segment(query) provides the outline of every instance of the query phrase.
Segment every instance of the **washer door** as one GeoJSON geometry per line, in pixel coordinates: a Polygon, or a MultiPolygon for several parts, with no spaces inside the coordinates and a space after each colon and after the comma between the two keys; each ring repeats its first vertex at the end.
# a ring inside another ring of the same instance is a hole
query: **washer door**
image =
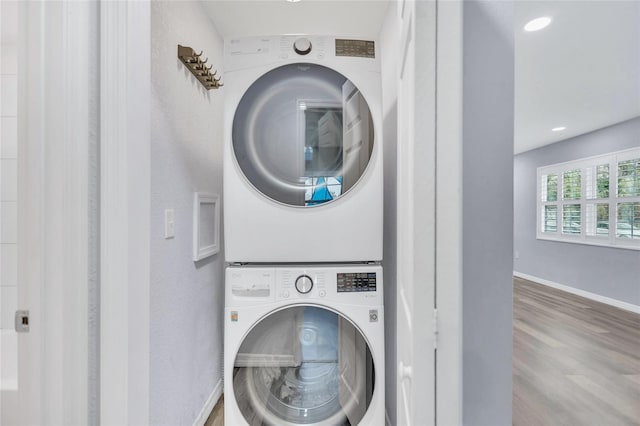
{"type": "Polygon", "coordinates": [[[238,165],[252,186],[268,198],[287,205],[312,207],[337,199],[349,191],[358,181],[364,173],[372,154],[374,137],[372,119],[367,102],[353,83],[341,74],[323,66],[312,64],[289,64],[268,72],[251,85],[242,98],[235,113],[232,132],[233,148],[238,165]]]}
{"type": "Polygon", "coordinates": [[[270,314],[257,323],[245,337],[236,356],[233,375],[233,386],[236,403],[250,426],[275,425],[357,425],[364,416],[370,404],[375,382],[375,370],[370,349],[363,335],[348,319],[333,311],[318,306],[291,306],[270,314]]]}

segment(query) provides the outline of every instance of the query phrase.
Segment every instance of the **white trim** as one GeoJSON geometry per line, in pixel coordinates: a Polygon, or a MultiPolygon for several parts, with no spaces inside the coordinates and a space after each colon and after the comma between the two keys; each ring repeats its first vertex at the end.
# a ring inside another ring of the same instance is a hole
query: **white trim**
{"type": "Polygon", "coordinates": [[[202,192],[194,192],[193,219],[193,261],[196,262],[218,253],[220,250],[220,198],[218,194],[202,192]],[[214,229],[214,240],[210,245],[206,246],[202,245],[200,229],[202,224],[201,217],[202,206],[208,204],[213,205],[214,211],[213,225],[214,229]]]}
{"type": "Polygon", "coordinates": [[[100,148],[101,168],[101,217],[100,226],[101,244],[100,277],[101,289],[100,376],[101,402],[100,424],[128,424],[128,390],[127,386],[128,368],[128,284],[127,207],[127,161],[126,114],[127,108],[126,89],[126,53],[126,38],[127,2],[101,2],[100,70],[101,80],[101,138],[100,148]]]}
{"type": "Polygon", "coordinates": [[[549,280],[515,271],[512,273],[516,277],[528,280],[540,284],[561,290],[570,293],[592,300],[632,312],[640,314],[640,306],[618,300],[572,287],[549,280]]]}
{"type": "Polygon", "coordinates": [[[211,414],[216,404],[222,395],[223,387],[222,377],[221,379],[219,379],[211,393],[193,424],[195,426],[204,426],[204,425],[211,414]]]}
{"type": "Polygon", "coordinates": [[[149,352],[150,230],[150,74],[150,2],[118,1],[100,1],[100,93],[101,133],[100,144],[101,178],[100,233],[101,237],[100,272],[101,299],[100,314],[100,424],[149,424],[149,352]]]}
{"type": "MultiPolygon", "coordinates": [[[[63,28],[61,72],[64,77],[57,82],[62,84],[62,93],[55,91],[45,113],[53,115],[51,125],[64,127],[59,147],[52,146],[50,131],[46,140],[47,149],[56,150],[55,154],[49,151],[53,161],[50,167],[65,170],[51,173],[61,179],[48,192],[47,217],[57,208],[61,213],[47,227],[47,271],[56,270],[58,262],[63,262],[63,269],[59,277],[55,278],[48,272],[46,278],[56,283],[55,287],[47,286],[45,304],[55,303],[50,292],[60,292],[61,305],[55,310],[50,306],[44,306],[48,312],[56,312],[56,321],[47,323],[48,348],[57,347],[60,359],[50,359],[49,369],[63,368],[64,394],[61,408],[51,409],[59,415],[58,420],[48,416],[47,421],[81,423],[88,422],[88,361],[89,357],[88,310],[88,244],[89,210],[88,199],[89,145],[86,141],[93,130],[90,125],[93,101],[90,96],[89,89],[92,83],[89,71],[91,31],[97,31],[92,28],[90,17],[94,11],[91,2],[64,2],[60,24],[63,28]],[[58,116],[53,111],[60,99],[64,99],[64,118],[62,123],[54,123],[58,116]],[[64,186],[64,196],[57,193],[64,186]],[[63,98],[56,98],[56,93],[63,94],[63,98]],[[60,253],[60,240],[64,242],[60,253]],[[77,52],[88,52],[82,56],[77,52]],[[59,230],[52,230],[56,225],[59,230]]],[[[57,57],[54,52],[47,62],[49,68],[57,57]]],[[[47,81],[48,86],[55,85],[56,80],[47,81]]],[[[50,404],[59,404],[59,401],[53,400],[50,404]]]]}
{"type": "Polygon", "coordinates": [[[437,81],[437,179],[436,226],[437,242],[436,277],[438,320],[438,344],[436,368],[436,402],[437,424],[448,425],[463,425],[463,412],[462,363],[463,359],[462,334],[462,264],[462,216],[463,208],[462,191],[463,95],[463,2],[437,1],[437,59],[436,63],[437,81]]]}
{"type": "Polygon", "coordinates": [[[436,54],[436,32],[437,10],[435,2],[407,1],[402,22],[399,29],[401,44],[398,52],[397,75],[397,140],[403,142],[397,144],[397,260],[396,277],[397,293],[396,352],[397,374],[395,381],[397,403],[395,420],[399,424],[432,424],[435,418],[435,334],[424,332],[424,328],[431,330],[435,329],[433,314],[436,279],[436,192],[436,154],[436,73],[434,67],[434,58],[436,54]]]}

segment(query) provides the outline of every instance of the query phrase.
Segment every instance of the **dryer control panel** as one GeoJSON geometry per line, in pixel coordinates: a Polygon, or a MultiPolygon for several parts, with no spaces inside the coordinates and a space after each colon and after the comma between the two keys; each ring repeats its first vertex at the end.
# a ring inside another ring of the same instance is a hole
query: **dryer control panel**
{"type": "Polygon", "coordinates": [[[225,38],[225,57],[224,68],[226,72],[271,64],[303,61],[308,62],[322,63],[331,59],[331,66],[336,65],[336,62],[353,65],[355,63],[360,71],[370,71],[379,72],[380,68],[379,55],[377,43],[373,40],[350,39],[331,36],[301,34],[299,35],[286,35],[229,37],[225,38]]]}

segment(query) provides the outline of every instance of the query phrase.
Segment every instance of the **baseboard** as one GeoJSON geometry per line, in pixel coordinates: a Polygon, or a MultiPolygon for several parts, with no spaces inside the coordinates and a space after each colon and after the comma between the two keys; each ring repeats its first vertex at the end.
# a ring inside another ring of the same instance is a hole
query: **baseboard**
{"type": "Polygon", "coordinates": [[[572,287],[567,286],[559,283],[523,273],[515,271],[512,273],[516,277],[528,280],[533,282],[551,287],[589,299],[609,305],[625,310],[640,314],[640,306],[618,300],[572,287]]]}
{"type": "Polygon", "coordinates": [[[209,417],[216,403],[222,395],[223,389],[223,383],[221,378],[216,384],[213,390],[205,403],[205,404],[193,424],[195,426],[203,426],[209,417]]]}

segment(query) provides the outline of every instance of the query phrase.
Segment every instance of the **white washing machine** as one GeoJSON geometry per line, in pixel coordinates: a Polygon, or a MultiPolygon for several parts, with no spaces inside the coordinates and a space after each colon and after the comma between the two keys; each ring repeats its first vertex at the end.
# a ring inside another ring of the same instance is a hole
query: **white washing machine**
{"type": "Polygon", "coordinates": [[[275,426],[310,425],[355,426],[381,426],[385,425],[384,338],[382,268],[376,265],[320,266],[296,266],[273,267],[257,266],[228,267],[226,271],[227,286],[225,316],[224,416],[226,425],[275,426]]]}
{"type": "Polygon", "coordinates": [[[226,104],[224,138],[224,220],[226,261],[232,263],[274,263],[377,261],[382,260],[383,180],[380,60],[375,41],[352,40],[326,36],[270,36],[263,37],[229,38],[225,39],[224,86],[226,104]]]}

